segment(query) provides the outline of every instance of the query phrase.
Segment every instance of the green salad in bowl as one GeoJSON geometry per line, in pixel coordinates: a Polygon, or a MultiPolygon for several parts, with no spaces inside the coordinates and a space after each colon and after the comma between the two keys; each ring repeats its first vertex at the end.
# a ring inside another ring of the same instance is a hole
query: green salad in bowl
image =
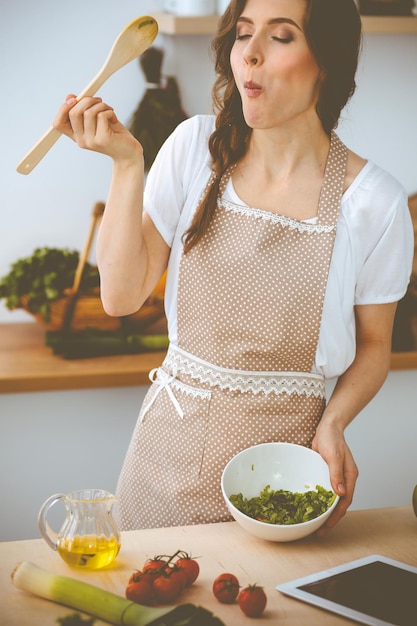
{"type": "Polygon", "coordinates": [[[329,517],[339,501],[339,497],[333,492],[327,464],[319,454],[311,449],[300,445],[281,442],[274,442],[256,445],[242,451],[232,458],[223,470],[221,485],[223,496],[231,515],[246,531],[262,539],[279,542],[294,541],[305,537],[316,531],[329,517]]]}

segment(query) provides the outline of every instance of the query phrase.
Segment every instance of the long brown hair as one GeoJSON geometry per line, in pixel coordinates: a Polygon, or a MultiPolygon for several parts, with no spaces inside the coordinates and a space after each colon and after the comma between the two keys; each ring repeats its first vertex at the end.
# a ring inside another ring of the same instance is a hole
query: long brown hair
{"type": "MultiPolygon", "coordinates": [[[[235,83],[230,62],[230,54],[236,38],[236,24],[245,7],[247,0],[232,0],[220,20],[217,32],[211,43],[216,79],[212,91],[213,107],[216,117],[215,129],[210,137],[208,145],[212,159],[212,176],[208,186],[204,192],[190,226],[184,235],[184,252],[188,252],[198,243],[205,233],[215,212],[221,179],[230,166],[237,163],[245,155],[251,130],[244,120],[240,95],[235,83]]],[[[361,21],[354,0],[306,0],[306,11],[304,29],[308,44],[323,74],[316,110],[325,132],[329,135],[337,125],[341,111],[355,90],[355,78],[361,42],[361,21]]]]}

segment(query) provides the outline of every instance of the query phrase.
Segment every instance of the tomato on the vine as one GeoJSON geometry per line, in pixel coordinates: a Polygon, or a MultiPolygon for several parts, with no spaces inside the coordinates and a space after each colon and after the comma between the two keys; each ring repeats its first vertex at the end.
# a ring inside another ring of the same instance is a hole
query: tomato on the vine
{"type": "Polygon", "coordinates": [[[132,576],[133,581],[128,583],[125,593],[126,598],[131,601],[149,606],[153,606],[157,600],[153,587],[151,577],[141,572],[135,572],[132,576]]]}
{"type": "Polygon", "coordinates": [[[168,572],[156,577],[152,583],[152,587],[157,599],[157,601],[163,604],[168,604],[174,602],[178,597],[181,591],[180,581],[177,577],[168,572]]]}
{"type": "Polygon", "coordinates": [[[142,575],[142,571],[138,570],[135,570],[130,576],[128,581],[128,585],[133,583],[139,581],[142,575]]]}
{"type": "Polygon", "coordinates": [[[175,566],[181,570],[186,574],[187,580],[187,586],[189,586],[197,579],[200,570],[198,562],[186,553],[181,553],[181,556],[175,561],[175,566]]]}
{"type": "Polygon", "coordinates": [[[246,587],[241,591],[238,597],[238,602],[239,606],[245,615],[249,617],[259,617],[263,612],[266,606],[267,598],[263,588],[254,584],[246,587]]]}
{"type": "Polygon", "coordinates": [[[214,595],[219,602],[227,604],[234,603],[239,593],[239,582],[236,576],[232,574],[228,573],[223,573],[216,578],[213,583],[212,589],[214,595]]]}
{"type": "Polygon", "coordinates": [[[142,572],[147,572],[153,574],[159,574],[163,572],[167,566],[167,562],[160,557],[155,557],[155,558],[147,560],[144,564],[142,568],[142,572]]]}
{"type": "Polygon", "coordinates": [[[185,571],[176,565],[174,564],[173,566],[169,567],[170,575],[171,576],[179,581],[180,589],[181,591],[186,587],[188,586],[188,579],[185,571]]]}
{"type": "Polygon", "coordinates": [[[189,586],[197,579],[199,572],[199,566],[196,560],[192,559],[190,555],[182,550],[177,550],[173,555],[159,555],[147,560],[141,570],[134,571],[130,576],[126,590],[126,598],[141,604],[168,604],[174,602],[185,587],[189,586]]]}

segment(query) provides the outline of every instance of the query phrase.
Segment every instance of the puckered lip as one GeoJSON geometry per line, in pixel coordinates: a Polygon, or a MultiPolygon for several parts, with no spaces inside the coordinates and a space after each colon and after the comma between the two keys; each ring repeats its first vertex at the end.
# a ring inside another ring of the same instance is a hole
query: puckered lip
{"type": "Polygon", "coordinates": [[[246,81],[244,84],[244,88],[250,90],[261,90],[262,88],[263,87],[259,84],[252,81],[246,81]]]}

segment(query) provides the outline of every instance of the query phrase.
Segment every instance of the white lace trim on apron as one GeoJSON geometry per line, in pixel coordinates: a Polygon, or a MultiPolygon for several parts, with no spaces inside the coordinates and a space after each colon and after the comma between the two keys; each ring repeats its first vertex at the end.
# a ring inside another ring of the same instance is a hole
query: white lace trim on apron
{"type": "Polygon", "coordinates": [[[324,377],[318,374],[307,373],[287,372],[248,371],[223,368],[203,360],[183,350],[176,345],[170,344],[168,351],[163,364],[169,371],[176,372],[171,377],[173,381],[177,372],[189,375],[193,378],[212,387],[217,386],[223,389],[234,391],[270,394],[274,393],[278,395],[284,393],[319,397],[325,398],[325,388],[324,377]]]}
{"type": "Polygon", "coordinates": [[[165,389],[179,416],[182,420],[184,414],[180,405],[172,390],[173,389],[191,396],[195,398],[197,397],[209,399],[212,393],[208,390],[202,389],[196,389],[189,386],[176,379],[176,370],[174,374],[169,374],[163,369],[160,367],[152,369],[149,373],[149,378],[151,382],[156,384],[156,390],[150,401],[144,406],[143,406],[140,417],[140,421],[143,421],[146,414],[153,404],[160,392],[165,389]]]}
{"type": "Polygon", "coordinates": [[[330,225],[298,221],[289,217],[288,217],[259,209],[237,204],[219,197],[217,203],[219,207],[223,207],[226,211],[230,211],[238,215],[249,216],[276,224],[280,224],[284,227],[304,233],[309,233],[307,234],[330,232],[335,229],[335,225],[330,225]]]}

